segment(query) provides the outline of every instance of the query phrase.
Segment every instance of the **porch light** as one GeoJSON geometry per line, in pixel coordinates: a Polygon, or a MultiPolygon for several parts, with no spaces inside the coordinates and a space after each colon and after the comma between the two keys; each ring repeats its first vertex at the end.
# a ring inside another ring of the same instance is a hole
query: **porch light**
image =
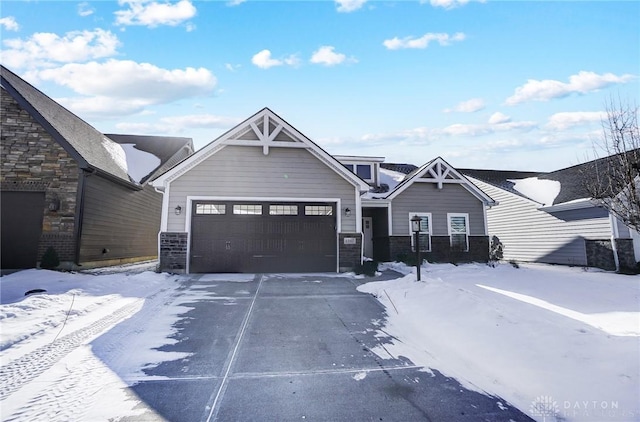
{"type": "Polygon", "coordinates": [[[180,215],[182,210],[182,207],[179,205],[175,207],[175,213],[176,215],[180,215]]]}
{"type": "Polygon", "coordinates": [[[349,217],[351,215],[351,211],[350,208],[345,208],[344,213],[345,211],[345,216],[349,217]]]}
{"type": "Polygon", "coordinates": [[[421,219],[418,215],[414,215],[411,219],[411,225],[415,238],[416,259],[416,263],[417,281],[421,281],[421,265],[420,242],[420,238],[419,236],[421,219]]]}

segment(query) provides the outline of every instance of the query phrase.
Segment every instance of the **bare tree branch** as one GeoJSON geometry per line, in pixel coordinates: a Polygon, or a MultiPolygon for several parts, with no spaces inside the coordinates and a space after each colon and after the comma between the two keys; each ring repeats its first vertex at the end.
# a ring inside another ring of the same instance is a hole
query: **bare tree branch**
{"type": "Polygon", "coordinates": [[[606,106],[606,117],[602,122],[603,135],[601,144],[594,147],[604,153],[605,157],[592,161],[590,166],[586,166],[582,176],[583,182],[589,195],[630,228],[640,231],[640,135],[638,121],[638,106],[622,102],[619,98],[615,100],[612,96],[606,106]]]}

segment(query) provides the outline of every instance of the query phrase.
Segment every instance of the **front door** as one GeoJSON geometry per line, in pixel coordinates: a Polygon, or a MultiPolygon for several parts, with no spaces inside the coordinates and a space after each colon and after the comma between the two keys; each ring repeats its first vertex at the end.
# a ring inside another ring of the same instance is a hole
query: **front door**
{"type": "Polygon", "coordinates": [[[372,221],[372,217],[363,217],[362,220],[364,256],[368,258],[373,258],[373,236],[372,221]]]}

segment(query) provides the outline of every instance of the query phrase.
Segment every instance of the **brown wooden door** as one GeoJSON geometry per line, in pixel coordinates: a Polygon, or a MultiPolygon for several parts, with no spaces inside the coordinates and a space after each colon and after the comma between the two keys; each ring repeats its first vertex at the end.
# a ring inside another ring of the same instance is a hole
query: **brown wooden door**
{"type": "Polygon", "coordinates": [[[36,267],[38,259],[38,247],[42,230],[45,196],[43,192],[0,192],[1,211],[1,269],[19,269],[36,267]]]}

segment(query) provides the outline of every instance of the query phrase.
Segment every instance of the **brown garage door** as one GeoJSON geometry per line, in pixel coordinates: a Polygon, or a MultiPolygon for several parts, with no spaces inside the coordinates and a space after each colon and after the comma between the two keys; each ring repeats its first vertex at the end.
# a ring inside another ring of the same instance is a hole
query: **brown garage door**
{"type": "Polygon", "coordinates": [[[1,211],[1,269],[19,269],[36,267],[38,256],[38,246],[42,229],[45,195],[41,192],[0,192],[1,211]]]}
{"type": "Polygon", "coordinates": [[[311,272],[336,271],[337,253],[335,203],[234,202],[196,201],[192,204],[192,221],[190,263],[190,272],[251,272],[255,273],[274,272],[311,272]]]}

